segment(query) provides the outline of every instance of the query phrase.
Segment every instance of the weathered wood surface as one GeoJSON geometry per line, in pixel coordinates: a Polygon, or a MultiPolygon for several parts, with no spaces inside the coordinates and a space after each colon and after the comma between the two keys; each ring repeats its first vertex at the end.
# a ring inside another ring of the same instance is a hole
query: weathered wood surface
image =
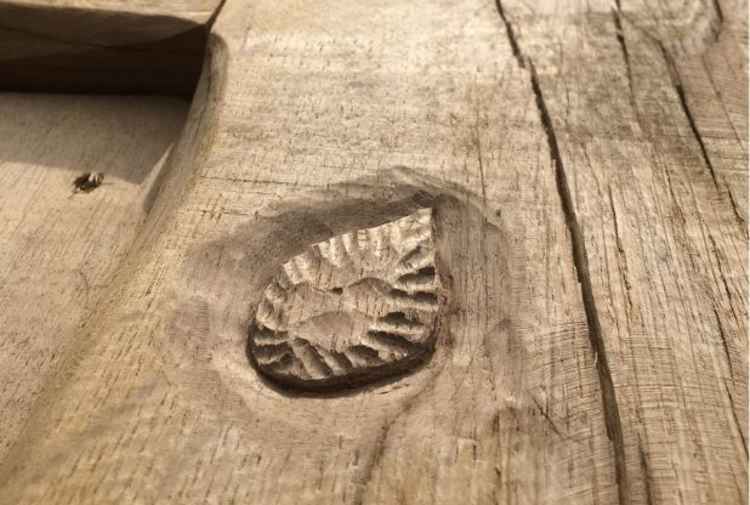
{"type": "MultiPolygon", "coordinates": [[[[746,4],[735,2],[476,2],[240,1],[227,0],[212,26],[202,76],[183,132],[148,192],[111,195],[122,208],[143,209],[143,226],[128,226],[123,260],[97,258],[106,286],[86,300],[71,299],[81,315],[68,317],[57,293],[40,299],[50,322],[15,323],[17,351],[31,353],[56,321],[87,321],[64,331],[66,344],[45,376],[14,370],[12,399],[29,392],[28,404],[0,415],[25,428],[10,436],[0,471],[0,503],[520,503],[719,504],[747,502],[747,131],[746,4]],[[286,261],[323,239],[392,221],[426,206],[433,209],[436,258],[447,295],[432,356],[425,365],[394,380],[319,395],[281,388],[261,378],[247,360],[248,331],[265,288],[286,261]]],[[[34,268],[23,239],[11,234],[7,268],[34,268]]],[[[19,299],[30,288],[19,281],[3,285],[3,299],[19,299]]],[[[86,209],[113,187],[85,194],[86,209]]],[[[42,209],[25,214],[50,227],[42,209]]],[[[91,247],[102,239],[82,236],[78,247],[91,247]]],[[[27,128],[2,118],[9,132],[27,128]]]]}
{"type": "Polygon", "coordinates": [[[69,345],[90,321],[97,318],[96,305],[146,217],[145,200],[185,119],[188,106],[184,101],[166,98],[61,96],[2,94],[0,98],[0,108],[4,112],[0,127],[0,272],[3,287],[0,291],[0,328],[0,410],[2,417],[0,436],[0,455],[4,454],[20,433],[39,394],[52,378],[48,374],[62,360],[69,345]],[[102,187],[88,194],[74,193],[73,181],[84,172],[105,171],[102,187]]]}

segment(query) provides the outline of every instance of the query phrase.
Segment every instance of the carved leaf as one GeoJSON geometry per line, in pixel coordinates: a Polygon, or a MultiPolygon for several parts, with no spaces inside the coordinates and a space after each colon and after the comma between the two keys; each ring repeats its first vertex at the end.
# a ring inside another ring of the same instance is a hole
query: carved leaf
{"type": "Polygon", "coordinates": [[[431,209],[421,209],[413,214],[376,227],[349,232],[313,245],[285,263],[265,290],[250,331],[249,356],[261,373],[281,383],[309,389],[331,388],[358,385],[408,370],[427,358],[434,348],[436,321],[443,299],[441,283],[436,266],[431,209]]]}

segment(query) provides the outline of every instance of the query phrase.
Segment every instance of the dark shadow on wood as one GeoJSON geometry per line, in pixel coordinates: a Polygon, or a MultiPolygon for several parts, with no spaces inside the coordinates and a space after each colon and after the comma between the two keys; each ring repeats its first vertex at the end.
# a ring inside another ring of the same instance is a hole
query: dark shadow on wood
{"type": "MultiPolygon", "coordinates": [[[[0,119],[0,168],[4,163],[21,164],[29,167],[28,174],[30,180],[36,179],[34,172],[44,168],[70,171],[69,184],[72,192],[74,179],[87,171],[104,173],[104,184],[116,183],[118,179],[134,184],[141,184],[160,162],[179,135],[187,115],[189,104],[184,100],[164,97],[52,95],[0,93],[0,109],[4,111],[0,119]]],[[[17,187],[23,192],[23,183],[17,187]]]]}
{"type": "Polygon", "coordinates": [[[0,52],[0,91],[117,94],[155,94],[191,97],[196,87],[202,66],[209,26],[170,16],[158,15],[137,15],[132,13],[80,8],[1,4],[0,9],[0,39],[4,40],[0,52]]]}

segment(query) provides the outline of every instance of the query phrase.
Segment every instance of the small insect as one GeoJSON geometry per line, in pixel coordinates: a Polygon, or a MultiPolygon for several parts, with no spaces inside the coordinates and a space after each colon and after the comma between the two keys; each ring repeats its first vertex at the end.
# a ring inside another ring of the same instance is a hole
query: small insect
{"type": "Polygon", "coordinates": [[[92,191],[101,185],[104,177],[104,174],[100,172],[88,172],[79,176],[73,181],[74,193],[81,192],[88,192],[92,191]]]}
{"type": "Polygon", "coordinates": [[[413,214],[377,227],[352,231],[313,245],[284,264],[265,290],[249,332],[248,356],[258,372],[279,384],[305,390],[328,390],[362,385],[412,370],[432,354],[436,341],[437,320],[444,301],[444,291],[438,274],[432,231],[432,209],[422,209],[413,214]]]}

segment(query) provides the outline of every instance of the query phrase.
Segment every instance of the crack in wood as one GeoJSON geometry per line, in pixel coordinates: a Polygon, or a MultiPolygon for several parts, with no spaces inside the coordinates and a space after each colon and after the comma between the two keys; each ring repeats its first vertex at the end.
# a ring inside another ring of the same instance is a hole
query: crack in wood
{"type": "Polygon", "coordinates": [[[719,39],[723,28],[724,22],[724,16],[722,8],[719,0],[713,0],[713,6],[716,12],[718,22],[718,26],[715,32],[714,36],[714,40],[716,43],[719,39]]]}
{"type": "MultiPolygon", "coordinates": [[[[674,87],[679,99],[682,110],[685,115],[691,130],[699,146],[701,154],[705,164],[708,169],[714,184],[719,191],[720,187],[717,174],[708,154],[707,149],[688,104],[682,83],[678,81],[673,83],[674,87]]],[[[665,52],[665,58],[668,57],[665,52]]]]}
{"type": "Polygon", "coordinates": [[[623,431],[614,385],[608,361],[592,284],[584,238],[577,218],[567,177],[552,121],[547,108],[533,61],[525,56],[515,36],[512,23],[506,17],[501,0],[496,0],[497,11],[505,26],[512,52],[520,67],[529,69],[530,80],[540,120],[543,128],[554,167],[557,188],[570,237],[572,250],[572,257],[581,289],[582,299],[588,325],[590,342],[596,358],[595,364],[599,379],[607,434],[613,445],[615,470],[618,492],[618,500],[621,505],[629,501],[629,488],[623,431]]]}
{"type": "Polygon", "coordinates": [[[638,446],[640,467],[644,476],[645,496],[647,505],[654,505],[656,502],[653,489],[651,485],[652,478],[647,455],[642,445],[639,436],[638,446]]]}
{"type": "Polygon", "coordinates": [[[542,125],[545,132],[556,175],[557,187],[571,242],[573,260],[581,290],[582,298],[588,326],[591,345],[596,357],[596,365],[601,389],[607,434],[613,444],[615,469],[618,491],[619,504],[628,503],[629,489],[623,432],[614,385],[608,362],[605,344],[594,295],[584,238],[576,214],[571,193],[552,121],[547,108],[533,61],[529,60],[531,83],[542,125]]]}
{"type": "Polygon", "coordinates": [[[612,214],[617,251],[618,267],[618,271],[622,280],[623,286],[625,289],[625,295],[628,303],[627,312],[628,318],[632,319],[633,312],[632,289],[630,279],[628,263],[624,248],[624,244],[619,230],[618,217],[612,191],[611,185],[608,185],[608,192],[610,208],[612,214]]]}
{"type": "Polygon", "coordinates": [[[518,64],[521,68],[525,68],[525,60],[515,35],[514,29],[512,23],[507,18],[504,11],[503,5],[501,0],[495,0],[496,7],[499,15],[506,29],[506,33],[512,53],[518,64]]]}
{"type": "Polygon", "coordinates": [[[620,3],[618,0],[612,10],[613,21],[615,28],[615,32],[616,38],[619,44],[625,67],[628,84],[629,94],[629,101],[638,124],[642,127],[642,121],[636,101],[633,75],[631,65],[630,56],[626,41],[621,18],[621,10],[620,3]]]}
{"type": "Polygon", "coordinates": [[[737,415],[735,403],[734,398],[728,386],[724,380],[724,385],[726,393],[729,399],[731,406],[731,411],[735,425],[742,443],[746,461],[748,458],[748,448],[745,436],[742,430],[743,425],[739,420],[737,415]]]}
{"type": "MultiPolygon", "coordinates": [[[[647,34],[648,38],[657,45],[663,57],[668,68],[671,82],[679,101],[681,109],[686,118],[692,133],[697,143],[704,163],[708,170],[716,189],[719,194],[723,193],[719,178],[697,124],[690,108],[679,71],[673,57],[665,45],[657,38],[651,35],[647,34]]],[[[727,184],[725,179],[721,178],[737,222],[745,236],[748,237],[748,231],[745,225],[745,219],[740,212],[736,201],[730,187],[727,184]]],[[[717,4],[717,15],[720,22],[720,28],[723,23],[723,16],[720,9],[717,4]]]]}
{"type": "Polygon", "coordinates": [[[716,308],[714,306],[713,310],[722,343],[722,345],[727,361],[728,369],[730,374],[730,378],[734,381],[734,371],[731,357],[732,355],[730,351],[725,332],[721,319],[716,308]]]}

